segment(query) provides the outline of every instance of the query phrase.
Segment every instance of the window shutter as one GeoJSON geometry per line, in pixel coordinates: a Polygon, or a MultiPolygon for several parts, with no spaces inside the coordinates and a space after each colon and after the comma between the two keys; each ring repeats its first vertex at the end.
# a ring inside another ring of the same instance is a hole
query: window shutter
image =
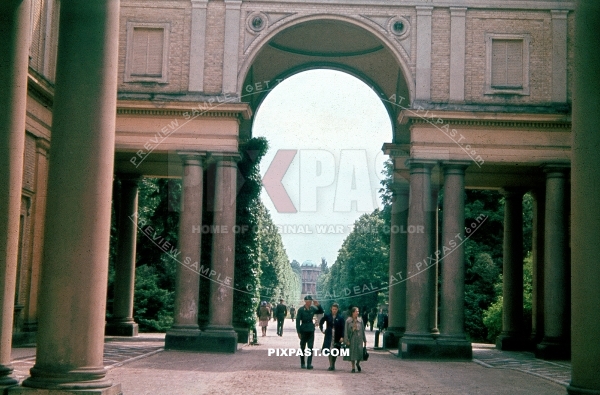
{"type": "Polygon", "coordinates": [[[163,28],[134,28],[133,35],[133,65],[131,74],[139,76],[162,77],[163,71],[164,32],[163,28]]]}
{"type": "Polygon", "coordinates": [[[523,85],[523,40],[509,40],[507,43],[507,86],[513,87],[517,87],[521,88],[523,85]]]}
{"type": "Polygon", "coordinates": [[[492,86],[504,88],[523,88],[523,40],[492,40],[492,86]]]}
{"type": "Polygon", "coordinates": [[[492,86],[505,86],[507,79],[507,68],[506,61],[507,57],[506,55],[507,51],[506,44],[507,44],[506,40],[492,40],[492,86]]]}
{"type": "Polygon", "coordinates": [[[52,0],[51,21],[50,37],[49,38],[50,42],[48,54],[49,58],[47,61],[48,63],[48,77],[50,81],[54,82],[55,78],[58,37],[59,30],[58,29],[59,21],[59,17],[60,1],[56,0],[52,0]]]}
{"type": "Polygon", "coordinates": [[[147,72],[148,75],[157,76],[162,76],[163,70],[163,61],[164,39],[164,29],[148,29],[148,49],[147,72]]]}
{"type": "Polygon", "coordinates": [[[44,29],[43,16],[44,4],[44,0],[35,0],[32,2],[31,19],[31,34],[30,57],[30,64],[32,68],[38,71],[42,72],[43,59],[44,29]]]}

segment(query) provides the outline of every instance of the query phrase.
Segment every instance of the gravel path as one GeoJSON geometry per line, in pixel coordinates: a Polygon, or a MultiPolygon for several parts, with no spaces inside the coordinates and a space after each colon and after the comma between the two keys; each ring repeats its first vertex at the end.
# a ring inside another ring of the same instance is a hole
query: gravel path
{"type": "MultiPolygon", "coordinates": [[[[298,348],[298,342],[293,323],[288,319],[285,324],[283,337],[275,336],[275,322],[270,322],[267,337],[259,337],[259,346],[244,345],[234,354],[205,354],[169,351],[165,351],[110,369],[109,377],[122,384],[123,394],[173,395],[197,394],[286,394],[297,395],[324,394],[330,395],[363,393],[388,394],[508,394],[512,395],[527,394],[564,395],[566,391],[564,386],[518,370],[489,368],[473,362],[406,361],[398,358],[390,352],[381,350],[370,350],[371,358],[362,364],[363,372],[350,374],[350,362],[337,361],[335,372],[327,371],[328,363],[327,358],[322,356],[313,358],[314,371],[299,369],[299,357],[284,357],[268,356],[268,348],[298,348]]],[[[315,347],[320,347],[324,336],[317,331],[315,337],[315,347]]],[[[372,348],[374,332],[368,332],[368,347],[372,348]]]]}

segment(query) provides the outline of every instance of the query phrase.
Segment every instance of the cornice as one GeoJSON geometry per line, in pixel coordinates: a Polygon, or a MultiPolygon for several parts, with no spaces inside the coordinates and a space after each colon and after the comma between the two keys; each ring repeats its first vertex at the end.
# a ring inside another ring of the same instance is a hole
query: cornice
{"type": "Polygon", "coordinates": [[[54,88],[53,84],[50,82],[42,75],[30,67],[28,71],[28,82],[27,86],[28,90],[28,94],[35,98],[37,100],[43,105],[50,108],[53,106],[54,88]]]}
{"type": "Polygon", "coordinates": [[[172,116],[210,118],[234,118],[239,120],[244,119],[249,119],[252,113],[248,104],[244,103],[208,102],[160,102],[160,106],[155,102],[141,100],[118,100],[117,105],[117,115],[133,115],[156,116],[172,116]]]}
{"type": "Polygon", "coordinates": [[[571,127],[571,117],[567,114],[512,113],[482,112],[469,112],[434,110],[424,110],[409,109],[401,111],[398,117],[398,122],[401,124],[419,125],[428,124],[432,124],[438,127],[448,124],[455,126],[483,126],[492,127],[523,128],[550,129],[565,129],[569,130],[571,127]]]}

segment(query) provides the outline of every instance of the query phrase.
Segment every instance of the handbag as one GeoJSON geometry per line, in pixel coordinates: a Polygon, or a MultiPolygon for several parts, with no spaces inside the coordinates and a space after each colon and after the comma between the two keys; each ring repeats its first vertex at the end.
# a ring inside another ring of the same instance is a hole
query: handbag
{"type": "Polygon", "coordinates": [[[366,347],[363,347],[363,361],[367,361],[369,357],[369,353],[367,351],[366,347]]]}

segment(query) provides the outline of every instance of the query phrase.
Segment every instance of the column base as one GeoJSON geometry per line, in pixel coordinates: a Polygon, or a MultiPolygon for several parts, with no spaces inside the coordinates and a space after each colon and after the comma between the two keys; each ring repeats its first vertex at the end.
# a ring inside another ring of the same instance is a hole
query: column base
{"type": "Polygon", "coordinates": [[[570,395],[600,395],[600,389],[596,390],[592,389],[586,389],[570,385],[568,386],[567,387],[567,393],[570,395]]]}
{"type": "Polygon", "coordinates": [[[393,327],[389,328],[384,332],[383,337],[382,347],[385,349],[395,349],[399,347],[400,339],[404,333],[404,328],[397,328],[393,327]]]}
{"type": "Polygon", "coordinates": [[[17,386],[9,388],[6,394],[13,395],[122,395],[121,384],[115,384],[106,388],[80,390],[76,389],[46,389],[17,386]]]}
{"type": "Polygon", "coordinates": [[[200,351],[199,346],[199,338],[201,333],[199,329],[191,329],[175,328],[167,331],[165,338],[165,350],[177,350],[200,351]]]}
{"type": "Polygon", "coordinates": [[[496,348],[500,350],[507,351],[523,351],[527,350],[527,341],[521,336],[514,335],[510,334],[500,334],[496,340],[496,348]]]}
{"type": "Polygon", "coordinates": [[[222,327],[209,325],[201,334],[199,340],[201,348],[201,351],[209,352],[230,353],[234,353],[237,351],[238,335],[232,327],[222,327]]]}
{"type": "Polygon", "coordinates": [[[570,359],[570,344],[562,339],[543,338],[545,339],[542,342],[538,344],[535,350],[535,354],[536,358],[548,360],[566,360],[570,359]]]}
{"type": "Polygon", "coordinates": [[[400,340],[400,345],[398,353],[398,356],[404,359],[430,359],[435,358],[436,348],[436,342],[430,334],[415,334],[405,333],[403,337],[400,340]]]}
{"type": "Polygon", "coordinates": [[[11,376],[13,370],[12,366],[0,365],[0,393],[2,393],[2,388],[7,388],[11,386],[17,385],[19,382],[15,377],[11,376]]]}
{"type": "Polygon", "coordinates": [[[437,342],[437,350],[438,356],[436,357],[442,359],[465,360],[472,360],[472,344],[462,336],[458,337],[440,335],[436,340],[437,342]]]}
{"type": "Polygon", "coordinates": [[[234,327],[234,329],[237,334],[237,342],[240,343],[248,343],[249,341],[249,329],[245,328],[242,328],[234,327]]]}
{"type": "Polygon", "coordinates": [[[167,332],[165,339],[165,349],[171,350],[229,353],[235,353],[237,350],[238,336],[235,330],[231,327],[214,327],[209,326],[205,331],[190,329],[173,329],[167,332]]]}
{"type": "Polygon", "coordinates": [[[126,336],[131,337],[138,336],[138,328],[139,328],[138,324],[133,321],[127,322],[108,322],[105,327],[105,336],[126,336]]]}
{"type": "Polygon", "coordinates": [[[430,335],[415,336],[406,335],[400,339],[400,348],[398,356],[404,359],[433,359],[437,360],[441,359],[450,360],[472,360],[472,344],[462,337],[439,336],[436,340],[430,335]]]}

